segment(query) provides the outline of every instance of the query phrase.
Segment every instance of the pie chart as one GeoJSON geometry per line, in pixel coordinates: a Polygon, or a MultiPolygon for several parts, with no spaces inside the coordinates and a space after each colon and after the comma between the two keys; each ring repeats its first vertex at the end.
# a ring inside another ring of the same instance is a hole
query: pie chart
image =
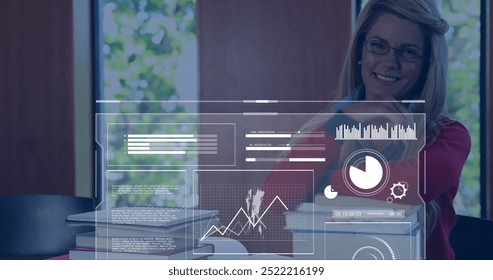
{"type": "Polygon", "coordinates": [[[362,149],[354,152],[345,160],[343,167],[343,180],[348,189],[357,195],[366,197],[375,195],[384,189],[389,179],[389,166],[387,161],[383,155],[376,151],[371,149],[362,149]]]}
{"type": "Polygon", "coordinates": [[[369,190],[374,188],[378,186],[383,176],[383,168],[379,161],[375,158],[368,155],[364,157],[364,170],[354,166],[350,166],[349,173],[349,177],[353,184],[358,188],[365,190],[369,190]]]}

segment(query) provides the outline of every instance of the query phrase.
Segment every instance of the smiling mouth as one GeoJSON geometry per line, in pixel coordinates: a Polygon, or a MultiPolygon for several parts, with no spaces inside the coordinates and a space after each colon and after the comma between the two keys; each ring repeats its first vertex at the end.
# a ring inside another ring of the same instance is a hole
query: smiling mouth
{"type": "Polygon", "coordinates": [[[376,77],[380,80],[388,82],[394,82],[400,80],[401,78],[396,77],[392,76],[388,76],[376,73],[375,72],[376,77]]]}

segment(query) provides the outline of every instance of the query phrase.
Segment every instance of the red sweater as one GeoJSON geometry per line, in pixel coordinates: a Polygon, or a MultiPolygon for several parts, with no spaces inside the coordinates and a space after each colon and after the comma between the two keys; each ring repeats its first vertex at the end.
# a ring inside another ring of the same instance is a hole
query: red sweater
{"type": "MultiPolygon", "coordinates": [[[[440,208],[434,227],[426,240],[426,259],[454,259],[454,253],[449,243],[449,234],[456,221],[456,215],[453,206],[453,200],[458,190],[460,175],[471,148],[470,136],[466,128],[459,122],[443,117],[440,122],[444,124],[439,130],[438,135],[434,142],[419,153],[419,185],[416,181],[417,167],[417,157],[402,161],[389,161],[389,169],[391,173],[389,182],[405,181],[409,183],[409,191],[412,192],[412,186],[420,186],[419,194],[426,204],[434,200],[440,208]]],[[[314,176],[307,172],[280,173],[275,171],[267,177],[264,187],[265,194],[263,200],[272,201],[277,194],[290,194],[282,199],[289,209],[302,202],[312,191],[311,181],[318,182],[325,169],[335,163],[339,156],[341,145],[329,134],[322,127],[315,132],[324,133],[326,138],[325,163],[295,163],[282,161],[277,164],[274,169],[282,170],[299,169],[314,170],[314,176]],[[300,189],[300,185],[307,187],[300,189]]],[[[342,169],[333,173],[327,185],[337,186],[336,191],[342,194],[353,194],[345,186],[342,176],[342,169]]],[[[320,157],[320,152],[312,151],[292,150],[288,157],[320,157]]],[[[418,196],[408,195],[398,202],[413,204],[418,196]]],[[[315,138],[308,138],[299,144],[312,144],[319,140],[315,138]]],[[[383,192],[374,196],[373,198],[386,199],[389,195],[383,192]]]]}

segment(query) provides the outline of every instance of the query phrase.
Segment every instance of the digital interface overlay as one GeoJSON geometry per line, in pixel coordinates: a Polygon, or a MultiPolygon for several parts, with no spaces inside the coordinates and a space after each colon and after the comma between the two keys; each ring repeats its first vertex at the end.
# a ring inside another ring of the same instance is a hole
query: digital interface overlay
{"type": "MultiPolygon", "coordinates": [[[[129,251],[143,253],[188,249],[181,259],[193,259],[212,255],[216,258],[231,259],[258,254],[270,256],[283,255],[295,259],[424,259],[425,209],[418,190],[426,190],[419,179],[419,165],[418,154],[425,144],[425,115],[409,113],[315,113],[283,112],[280,102],[232,102],[232,112],[169,113],[165,111],[135,114],[120,113],[121,102],[100,104],[103,113],[96,114],[96,169],[100,203],[97,209],[106,214],[98,218],[96,237],[105,246],[96,258],[106,259],[109,251],[129,251]],[[204,244],[212,244],[210,251],[204,249],[204,244]]],[[[130,103],[125,106],[138,106],[138,103],[130,103]]]]}

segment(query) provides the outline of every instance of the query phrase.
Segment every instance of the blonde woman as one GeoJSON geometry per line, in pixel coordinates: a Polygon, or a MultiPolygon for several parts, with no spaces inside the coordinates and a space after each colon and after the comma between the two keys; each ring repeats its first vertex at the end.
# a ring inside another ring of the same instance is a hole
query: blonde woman
{"type": "MultiPolygon", "coordinates": [[[[453,204],[453,200],[458,190],[460,174],[470,151],[471,141],[467,129],[460,123],[444,115],[446,88],[448,53],[444,35],[448,29],[448,23],[441,18],[434,0],[371,0],[365,7],[359,17],[342,72],[339,87],[336,94],[337,100],[425,100],[425,103],[412,103],[408,107],[389,102],[378,102],[367,104],[342,102],[330,108],[330,112],[343,112],[356,123],[366,121],[354,113],[361,112],[395,113],[400,112],[426,113],[426,140],[424,149],[416,156],[389,162],[394,173],[407,174],[419,174],[419,193],[427,206],[427,213],[431,222],[428,228],[426,244],[426,259],[454,259],[454,253],[449,243],[448,236],[457,219],[453,204]],[[426,156],[426,170],[423,169],[426,156]],[[426,192],[422,189],[426,184],[426,192]]],[[[327,129],[331,121],[327,116],[311,120],[304,128],[324,134],[328,140],[324,165],[298,164],[296,168],[315,169],[315,182],[322,180],[322,185],[343,185],[341,171],[332,172],[329,177],[324,177],[324,170],[340,168],[342,162],[347,155],[344,151],[344,146],[335,141],[331,131],[327,129]]],[[[276,194],[290,193],[283,201],[292,207],[303,201],[312,190],[281,187],[275,184],[280,178],[274,173],[266,179],[264,200],[271,201],[276,194]]],[[[282,181],[289,181],[294,185],[310,178],[302,178],[294,173],[288,178],[282,178],[282,181]]],[[[292,169],[296,165],[282,160],[275,167],[281,169],[292,169]]],[[[299,142],[308,143],[311,139],[300,139],[299,142]]]]}

